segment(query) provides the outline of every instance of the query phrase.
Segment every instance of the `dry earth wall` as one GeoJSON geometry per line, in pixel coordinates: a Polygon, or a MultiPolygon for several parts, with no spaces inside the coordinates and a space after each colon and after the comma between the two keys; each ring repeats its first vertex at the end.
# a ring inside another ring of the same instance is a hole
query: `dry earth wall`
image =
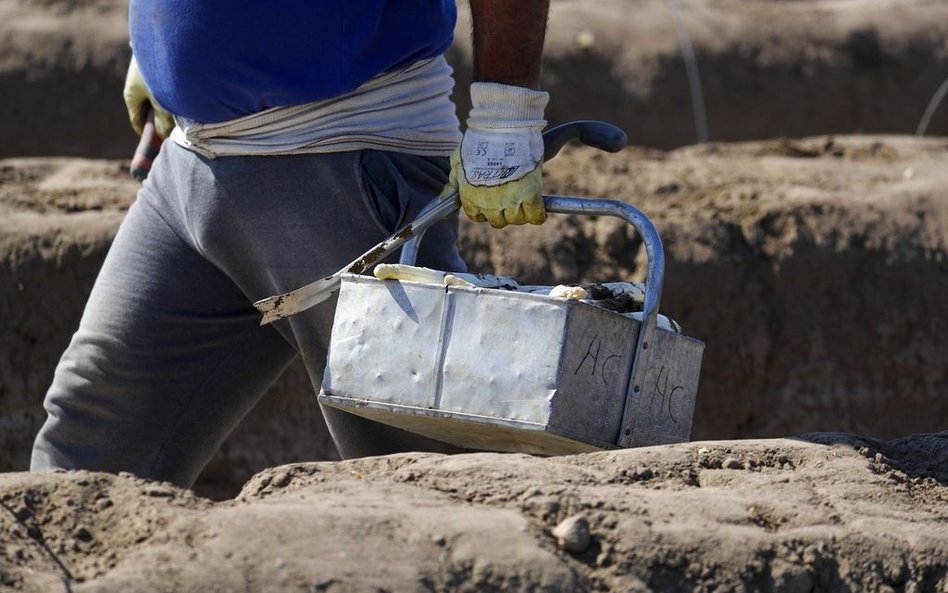
{"type": "MultiPolygon", "coordinates": [[[[668,262],[662,310],[682,323],[689,334],[707,342],[693,434],[697,439],[783,436],[818,430],[844,430],[882,437],[943,430],[948,411],[945,395],[948,382],[948,174],[943,166],[948,150],[946,140],[893,137],[818,138],[684,148],[670,153],[631,148],[616,156],[569,148],[547,167],[547,191],[628,200],[645,210],[662,234],[668,262]]],[[[41,401],[56,362],[76,326],[86,294],[135,187],[120,162],[67,159],[12,159],[0,162],[0,342],[0,470],[25,469],[31,440],[43,419],[41,401]]],[[[523,280],[545,283],[641,278],[644,263],[640,240],[624,224],[614,220],[553,217],[546,225],[500,231],[464,222],[462,250],[473,269],[513,274],[523,280]]],[[[303,370],[298,365],[283,378],[227,443],[203,476],[200,491],[220,497],[262,468],[296,460],[332,458],[334,454],[303,370]]]]}

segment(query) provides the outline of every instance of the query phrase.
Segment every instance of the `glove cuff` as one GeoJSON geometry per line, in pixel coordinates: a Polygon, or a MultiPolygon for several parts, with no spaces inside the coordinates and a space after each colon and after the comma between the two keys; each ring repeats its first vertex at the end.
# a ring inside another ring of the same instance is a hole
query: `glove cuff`
{"type": "Polygon", "coordinates": [[[539,131],[545,126],[544,111],[549,99],[549,93],[521,87],[488,82],[474,82],[470,87],[472,106],[467,122],[468,128],[481,129],[495,129],[528,128],[539,131]]]}

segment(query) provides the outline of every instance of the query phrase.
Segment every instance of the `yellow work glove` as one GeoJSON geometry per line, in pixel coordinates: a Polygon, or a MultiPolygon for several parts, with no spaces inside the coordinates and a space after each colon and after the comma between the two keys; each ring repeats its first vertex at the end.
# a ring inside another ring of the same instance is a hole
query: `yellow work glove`
{"type": "Polygon", "coordinates": [[[541,224],[547,218],[542,196],[542,167],[543,148],[542,129],[546,124],[543,113],[549,97],[547,93],[524,88],[494,83],[472,83],[471,88],[472,108],[461,144],[451,159],[451,173],[447,191],[456,187],[465,213],[475,222],[487,222],[495,228],[526,223],[541,224]]]}
{"type": "Polygon", "coordinates": [[[133,56],[130,63],[126,78],[123,94],[132,127],[138,135],[142,134],[148,111],[153,109],[156,131],[161,138],[168,138],[175,125],[171,114],[161,107],[151,94],[140,72],[137,62],[133,56]]]}

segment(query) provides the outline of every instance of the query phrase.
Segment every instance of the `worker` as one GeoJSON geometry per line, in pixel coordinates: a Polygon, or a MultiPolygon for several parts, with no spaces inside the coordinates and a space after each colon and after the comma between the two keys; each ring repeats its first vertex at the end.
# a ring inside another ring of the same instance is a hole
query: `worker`
{"type": "MultiPolygon", "coordinates": [[[[454,82],[443,54],[452,42],[457,10],[453,0],[332,0],[270,3],[215,0],[131,0],[128,20],[133,56],[126,81],[125,98],[133,128],[141,133],[147,113],[153,110],[160,135],[168,137],[117,234],[96,281],[77,330],[60,361],[44,403],[48,418],[35,440],[31,465],[34,471],[81,469],[120,472],[189,487],[221,444],[296,356],[301,356],[315,387],[321,383],[335,300],[263,327],[252,302],[294,289],[336,271],[403,224],[436,196],[457,188],[466,215],[494,226],[543,222],[545,215],[541,193],[542,130],[548,95],[539,90],[540,63],[549,0],[471,0],[475,80],[470,87],[471,109],[463,136],[450,97],[454,82]]],[[[446,445],[325,407],[322,412],[342,458],[415,450],[453,450],[446,445]]],[[[456,216],[433,226],[420,249],[418,264],[452,272],[466,269],[457,249],[456,216]]]]}

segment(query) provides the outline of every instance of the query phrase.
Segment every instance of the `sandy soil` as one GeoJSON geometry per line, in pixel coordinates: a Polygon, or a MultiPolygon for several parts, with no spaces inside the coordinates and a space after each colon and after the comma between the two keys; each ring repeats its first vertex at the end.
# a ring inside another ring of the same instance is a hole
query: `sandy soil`
{"type": "Polygon", "coordinates": [[[518,455],[476,454],[448,457],[431,454],[409,454],[347,462],[289,465],[265,471],[250,481],[235,501],[214,504],[172,487],[123,476],[84,473],[51,476],[0,474],[0,586],[12,591],[274,591],[621,591],[630,592],[737,591],[814,592],[833,591],[943,593],[948,590],[948,433],[881,442],[842,434],[810,435],[806,440],[710,442],[545,459],[518,455]],[[563,541],[552,534],[565,519],[579,525],[563,541]]]}

